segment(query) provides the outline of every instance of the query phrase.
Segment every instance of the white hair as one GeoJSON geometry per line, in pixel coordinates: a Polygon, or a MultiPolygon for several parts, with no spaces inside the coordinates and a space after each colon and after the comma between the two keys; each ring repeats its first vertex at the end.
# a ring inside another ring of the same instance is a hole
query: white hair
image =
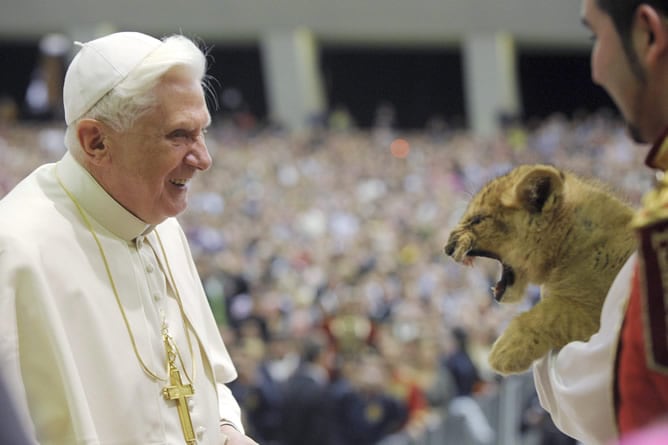
{"type": "Polygon", "coordinates": [[[142,61],[140,65],[77,120],[68,125],[65,136],[65,145],[71,151],[80,147],[76,128],[79,121],[85,118],[100,120],[110,126],[117,131],[127,131],[132,127],[136,119],[155,105],[154,88],[165,74],[175,69],[181,70],[201,83],[205,92],[211,91],[206,72],[206,54],[190,39],[181,35],[174,35],[165,38],[160,46],[142,61]]]}

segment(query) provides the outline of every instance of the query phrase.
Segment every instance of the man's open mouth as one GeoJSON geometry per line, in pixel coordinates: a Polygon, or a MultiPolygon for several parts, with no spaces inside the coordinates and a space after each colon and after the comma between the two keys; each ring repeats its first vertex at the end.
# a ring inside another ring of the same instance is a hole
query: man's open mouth
{"type": "Polygon", "coordinates": [[[489,251],[477,249],[473,249],[467,252],[467,258],[472,259],[475,257],[484,257],[496,260],[502,265],[501,276],[499,280],[491,289],[493,293],[495,300],[499,302],[502,301],[503,297],[508,286],[512,286],[515,281],[515,272],[511,266],[503,262],[499,255],[489,251]]]}

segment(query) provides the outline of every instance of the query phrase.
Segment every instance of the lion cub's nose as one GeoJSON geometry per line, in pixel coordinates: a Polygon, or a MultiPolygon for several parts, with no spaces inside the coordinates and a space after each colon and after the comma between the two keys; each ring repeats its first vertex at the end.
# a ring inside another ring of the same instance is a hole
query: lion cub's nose
{"type": "Polygon", "coordinates": [[[454,252],[457,242],[457,241],[455,237],[451,237],[444,249],[445,253],[449,256],[453,256],[452,255],[454,252]]]}

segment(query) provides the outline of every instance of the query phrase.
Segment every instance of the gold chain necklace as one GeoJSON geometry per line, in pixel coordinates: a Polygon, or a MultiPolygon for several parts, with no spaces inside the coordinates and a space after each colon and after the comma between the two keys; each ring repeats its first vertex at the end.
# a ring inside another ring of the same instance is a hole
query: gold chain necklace
{"type": "Polygon", "coordinates": [[[164,247],[157,229],[155,231],[177,301],[185,333],[192,362],[191,374],[188,374],[181,354],[169,333],[164,313],[161,310],[162,321],[161,332],[167,353],[167,377],[162,377],[148,367],[139,352],[135,338],[125,311],[121,302],[117,288],[115,284],[107,258],[101,243],[89,220],[78,201],[63,183],[57,171],[57,165],[54,173],[59,184],[74,204],[86,226],[96,243],[105,267],[106,273],[129,336],[135,354],[143,371],[153,379],[164,382],[169,382],[171,370],[177,356],[188,382],[192,384],[195,377],[195,359],[191,339],[186,320],[181,297],[173,277],[172,271],[167,258],[164,247]]]}
{"type": "Polygon", "coordinates": [[[183,359],[175,343],[169,333],[165,315],[163,311],[159,311],[162,319],[161,334],[166,354],[166,365],[167,377],[161,377],[147,366],[140,354],[128,319],[119,296],[104,249],[90,221],[79,203],[71,192],[66,188],[58,174],[56,164],[55,175],[59,184],[74,204],[81,217],[96,243],[103,261],[107,275],[124,322],[135,354],[143,371],[152,378],[158,381],[166,382],[167,386],[163,387],[162,394],[167,401],[175,401],[186,445],[195,445],[197,441],[188,407],[187,398],[193,396],[194,392],[193,382],[195,377],[195,358],[181,298],[161,239],[158,230],[154,229],[169,276],[171,286],[176,297],[183,326],[186,336],[192,362],[192,372],[188,375],[183,359]],[[180,373],[175,363],[177,356],[188,382],[184,384],[181,378],[180,373]]]}

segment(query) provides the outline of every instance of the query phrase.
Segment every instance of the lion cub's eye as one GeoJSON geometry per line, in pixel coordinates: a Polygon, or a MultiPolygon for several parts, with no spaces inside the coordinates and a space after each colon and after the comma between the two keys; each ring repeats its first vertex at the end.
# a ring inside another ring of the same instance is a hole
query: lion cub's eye
{"type": "Polygon", "coordinates": [[[475,215],[469,219],[469,225],[476,225],[480,223],[484,220],[485,217],[482,215],[475,215]]]}

